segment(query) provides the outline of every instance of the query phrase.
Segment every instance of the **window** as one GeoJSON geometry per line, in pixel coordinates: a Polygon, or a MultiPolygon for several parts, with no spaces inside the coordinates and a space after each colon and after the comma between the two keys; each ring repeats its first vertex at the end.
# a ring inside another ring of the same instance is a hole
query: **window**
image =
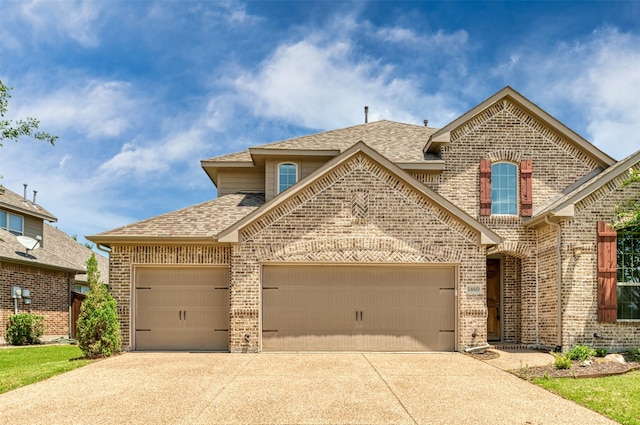
{"type": "Polygon", "coordinates": [[[282,163],[278,165],[278,193],[282,192],[297,182],[297,165],[292,163],[282,163]]]}
{"type": "Polygon", "coordinates": [[[7,230],[16,236],[23,235],[23,217],[19,215],[13,214],[6,211],[0,211],[0,228],[7,230]]]}
{"type": "Polygon", "coordinates": [[[517,215],[517,168],[515,164],[500,162],[491,165],[491,213],[503,215],[517,215]]]}
{"type": "Polygon", "coordinates": [[[623,320],[640,320],[640,231],[620,230],[617,233],[617,318],[623,320]]]}

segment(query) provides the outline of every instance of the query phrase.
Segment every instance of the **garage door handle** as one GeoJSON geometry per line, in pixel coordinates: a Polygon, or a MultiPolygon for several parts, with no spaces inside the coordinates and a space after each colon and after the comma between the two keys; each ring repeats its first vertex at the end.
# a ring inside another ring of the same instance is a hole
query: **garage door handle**
{"type": "Polygon", "coordinates": [[[183,313],[184,320],[188,319],[187,318],[187,313],[186,309],[183,313]]]}
{"type": "Polygon", "coordinates": [[[182,312],[180,309],[179,314],[179,320],[182,320],[182,312]]]}

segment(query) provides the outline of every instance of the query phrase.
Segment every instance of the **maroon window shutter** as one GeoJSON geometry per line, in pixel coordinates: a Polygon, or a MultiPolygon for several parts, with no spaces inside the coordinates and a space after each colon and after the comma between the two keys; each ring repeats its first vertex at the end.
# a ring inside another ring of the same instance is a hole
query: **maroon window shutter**
{"type": "Polygon", "coordinates": [[[532,194],[532,160],[523,160],[520,165],[520,172],[521,214],[522,217],[531,217],[533,209],[532,194]]]}
{"type": "Polygon", "coordinates": [[[616,231],[610,228],[608,224],[602,220],[597,223],[597,272],[598,322],[604,322],[615,323],[617,319],[617,238],[616,231]]]}
{"type": "Polygon", "coordinates": [[[491,215],[491,161],[488,159],[480,159],[480,216],[487,216],[491,215]]]}

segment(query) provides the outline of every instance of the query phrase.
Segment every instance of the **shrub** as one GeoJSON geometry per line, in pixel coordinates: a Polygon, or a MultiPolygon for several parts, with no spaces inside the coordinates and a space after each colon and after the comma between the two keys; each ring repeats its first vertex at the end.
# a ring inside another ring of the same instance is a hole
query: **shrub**
{"type": "Polygon", "coordinates": [[[597,353],[591,348],[587,346],[581,345],[576,345],[569,350],[566,354],[566,357],[570,360],[584,361],[593,356],[597,353]]]}
{"type": "Polygon", "coordinates": [[[638,349],[632,350],[630,351],[631,357],[636,361],[640,361],[640,348],[636,348],[638,349]]]}
{"type": "Polygon", "coordinates": [[[6,338],[9,344],[18,346],[30,344],[39,344],[40,342],[39,337],[44,334],[44,316],[22,313],[9,316],[9,319],[6,334],[6,338]]]}
{"type": "Polygon", "coordinates": [[[558,369],[570,369],[572,365],[572,360],[566,355],[558,354],[554,354],[555,358],[555,367],[558,369]]]}
{"type": "Polygon", "coordinates": [[[606,348],[596,348],[595,351],[595,356],[598,357],[604,357],[607,355],[608,351],[606,348]]]}
{"type": "Polygon", "coordinates": [[[77,334],[79,346],[83,353],[87,357],[103,356],[108,357],[121,351],[121,335],[116,302],[109,292],[107,287],[99,280],[100,275],[97,269],[97,261],[93,253],[91,257],[87,262],[87,277],[90,288],[82,304],[80,314],[77,323],[77,334]]]}

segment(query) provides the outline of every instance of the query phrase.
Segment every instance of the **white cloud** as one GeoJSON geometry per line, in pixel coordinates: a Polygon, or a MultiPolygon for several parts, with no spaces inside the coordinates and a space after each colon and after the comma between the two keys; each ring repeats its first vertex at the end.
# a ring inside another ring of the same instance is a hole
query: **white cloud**
{"type": "Polygon", "coordinates": [[[509,81],[520,81],[518,90],[540,104],[548,106],[544,109],[557,108],[550,113],[574,120],[574,129],[609,154],[620,160],[640,148],[640,97],[640,36],[621,32],[614,28],[603,28],[574,43],[558,45],[543,51],[525,48],[510,55],[512,59],[508,65],[500,65],[493,70],[493,76],[501,76],[509,81]],[[575,128],[575,122],[581,122],[582,128],[575,128]]]}
{"type": "MultiPolygon", "coordinates": [[[[41,94],[34,93],[29,96],[29,100],[22,103],[16,110],[15,117],[35,116],[42,121],[42,127],[52,132],[58,132],[69,130],[85,134],[87,138],[115,137],[121,134],[132,125],[131,119],[141,113],[140,100],[134,99],[130,84],[122,81],[113,81],[91,80],[84,84],[72,83],[53,92],[41,94]]],[[[20,96],[24,97],[24,92],[20,92],[20,96]]]]}
{"type": "Polygon", "coordinates": [[[132,174],[151,177],[158,180],[163,177],[157,173],[163,173],[170,170],[172,166],[179,162],[193,160],[195,155],[199,155],[204,146],[203,139],[203,132],[199,129],[193,128],[185,131],[170,135],[156,143],[140,146],[134,143],[128,143],[123,146],[120,152],[100,166],[100,172],[107,178],[112,178],[114,174],[118,176],[132,174]]]}
{"type": "Polygon", "coordinates": [[[102,11],[102,7],[104,3],[82,0],[49,1],[45,0],[32,0],[23,3],[21,8],[24,18],[34,26],[34,31],[49,37],[51,31],[63,34],[85,47],[93,48],[99,46],[99,39],[97,33],[98,27],[98,19],[102,11]]]}
{"type": "Polygon", "coordinates": [[[362,123],[364,118],[363,106],[370,106],[370,120],[387,119],[420,124],[424,117],[416,114],[425,111],[425,105],[436,112],[431,121],[441,121],[450,113],[442,102],[444,96],[430,96],[420,92],[420,83],[410,78],[399,78],[394,75],[394,68],[369,58],[357,58],[352,46],[348,41],[337,41],[326,45],[304,40],[295,43],[280,46],[260,67],[256,73],[245,72],[233,82],[244,104],[252,109],[256,115],[279,119],[310,128],[323,129],[340,127],[362,123]]]}

